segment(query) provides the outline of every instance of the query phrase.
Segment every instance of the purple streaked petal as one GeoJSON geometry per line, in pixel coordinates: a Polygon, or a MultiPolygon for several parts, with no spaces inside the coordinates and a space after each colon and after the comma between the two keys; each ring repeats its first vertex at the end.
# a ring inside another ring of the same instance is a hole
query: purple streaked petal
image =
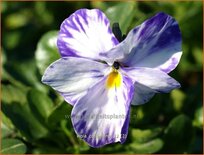
{"type": "Polygon", "coordinates": [[[105,87],[106,77],[97,84],[90,89],[85,96],[80,99],[74,106],[72,112],[72,122],[76,133],[85,141],[92,147],[101,147],[105,145],[110,143],[119,142],[123,143],[126,138],[128,133],[129,117],[129,113],[130,103],[134,93],[132,81],[128,78],[126,76],[123,80],[122,87],[118,88],[109,89],[105,87]],[[115,118],[109,119],[110,116],[116,117],[115,118]]]}
{"type": "Polygon", "coordinates": [[[99,53],[105,53],[118,44],[118,42],[111,30],[110,27],[110,23],[108,19],[105,15],[104,13],[97,9],[87,10],[89,9],[81,9],[75,12],[66,19],[65,19],[61,25],[59,35],[57,42],[58,47],[61,55],[63,57],[69,56],[80,57],[84,57],[96,60],[100,60],[102,59],[99,53]]]}
{"type": "Polygon", "coordinates": [[[109,55],[120,55],[116,57],[124,66],[135,67],[139,67],[156,68],[168,73],[174,69],[178,64],[180,60],[182,54],[181,45],[181,35],[178,24],[176,20],[170,16],[164,13],[158,13],[153,17],[147,20],[139,26],[130,31],[126,38],[122,43],[115,47],[115,50],[111,50],[109,55]]]}
{"type": "Polygon", "coordinates": [[[83,96],[85,95],[89,88],[90,88],[96,84],[100,79],[104,78],[105,72],[107,71],[108,65],[94,61],[87,59],[83,58],[69,57],[64,57],[60,59],[51,64],[46,70],[42,78],[42,82],[50,86],[61,94],[67,102],[73,105],[83,96]]]}
{"type": "Polygon", "coordinates": [[[127,113],[126,118],[121,131],[121,135],[120,142],[123,144],[126,140],[128,133],[129,124],[130,118],[130,107],[127,113]]]}
{"type": "MultiPolygon", "coordinates": [[[[180,88],[180,84],[166,73],[157,69],[147,68],[139,67],[136,67],[132,68],[123,68],[124,74],[126,74],[134,81],[147,87],[142,90],[149,90],[146,88],[149,88],[158,93],[162,92],[163,93],[167,93],[171,91],[173,89],[180,88]]],[[[151,98],[151,91],[150,91],[146,93],[150,93],[148,98],[151,98]]],[[[136,83],[135,85],[137,85],[136,83]]]]}

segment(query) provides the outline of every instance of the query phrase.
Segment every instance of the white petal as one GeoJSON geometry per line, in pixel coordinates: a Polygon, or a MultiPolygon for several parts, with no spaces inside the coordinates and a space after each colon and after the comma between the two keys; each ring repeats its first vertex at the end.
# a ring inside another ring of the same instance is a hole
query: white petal
{"type": "Polygon", "coordinates": [[[89,88],[90,88],[95,85],[98,81],[104,77],[108,68],[108,65],[94,61],[88,59],[82,58],[69,57],[65,58],[65,57],[58,60],[49,66],[45,72],[42,78],[42,82],[52,87],[56,90],[64,97],[66,101],[73,105],[76,101],[84,95],[85,95],[89,88]]]}

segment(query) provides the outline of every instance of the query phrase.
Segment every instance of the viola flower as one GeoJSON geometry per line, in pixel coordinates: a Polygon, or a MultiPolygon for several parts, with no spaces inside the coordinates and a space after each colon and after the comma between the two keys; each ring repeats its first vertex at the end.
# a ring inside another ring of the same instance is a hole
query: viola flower
{"type": "Polygon", "coordinates": [[[180,87],[179,83],[168,75],[178,64],[182,55],[181,46],[181,35],[178,24],[174,18],[164,13],[159,13],[144,22],[130,31],[125,39],[120,44],[112,32],[109,21],[103,12],[97,9],[87,10],[89,9],[80,9],[64,20],[61,25],[57,43],[59,51],[62,57],[50,65],[46,70],[42,78],[42,82],[50,86],[62,95],[67,102],[73,106],[71,115],[71,119],[75,132],[79,136],[92,147],[101,147],[107,144],[117,142],[124,143],[127,138],[130,114],[130,105],[136,105],[143,104],[150,100],[156,93],[167,93],[176,88],[180,87]]]}

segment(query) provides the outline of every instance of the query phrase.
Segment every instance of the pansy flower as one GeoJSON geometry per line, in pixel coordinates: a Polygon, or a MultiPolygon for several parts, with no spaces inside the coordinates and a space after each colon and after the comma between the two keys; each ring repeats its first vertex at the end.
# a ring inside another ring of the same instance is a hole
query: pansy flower
{"type": "Polygon", "coordinates": [[[129,32],[124,40],[120,43],[113,33],[110,27],[110,22],[103,12],[97,9],[80,9],[65,19],[61,25],[57,43],[61,58],[50,65],[46,70],[42,78],[42,82],[50,86],[62,95],[67,102],[73,106],[71,114],[71,119],[75,132],[79,136],[92,147],[101,147],[107,144],[117,142],[124,143],[128,134],[128,130],[131,104],[136,105],[143,104],[150,100],[156,93],[167,93],[176,88],[180,87],[179,83],[168,75],[178,64],[182,55],[181,46],[181,35],[178,24],[174,18],[164,13],[159,13],[133,29],[129,32]]]}

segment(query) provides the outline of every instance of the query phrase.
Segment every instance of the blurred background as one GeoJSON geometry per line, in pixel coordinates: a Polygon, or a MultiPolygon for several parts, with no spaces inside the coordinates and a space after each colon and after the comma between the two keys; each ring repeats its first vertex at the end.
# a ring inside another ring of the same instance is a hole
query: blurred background
{"type": "Polygon", "coordinates": [[[202,88],[203,83],[202,72],[203,61],[202,48],[203,25],[202,2],[197,1],[175,2],[105,2],[101,1],[83,2],[78,1],[76,2],[1,2],[1,65],[1,143],[1,153],[105,153],[203,153],[203,119],[202,88]],[[69,117],[72,107],[68,104],[54,91],[49,87],[42,84],[41,79],[43,73],[46,67],[52,62],[60,57],[57,50],[55,43],[60,25],[65,18],[75,11],[81,8],[99,8],[104,11],[112,23],[119,22],[123,34],[127,34],[131,29],[140,24],[146,19],[161,11],[169,14],[175,18],[178,22],[182,33],[183,43],[183,55],[179,65],[170,75],[180,82],[182,87],[167,94],[158,94],[145,105],[131,107],[131,118],[128,137],[124,144],[117,143],[108,145],[102,148],[96,149],[90,147],[80,139],[75,134],[69,117]]]}

